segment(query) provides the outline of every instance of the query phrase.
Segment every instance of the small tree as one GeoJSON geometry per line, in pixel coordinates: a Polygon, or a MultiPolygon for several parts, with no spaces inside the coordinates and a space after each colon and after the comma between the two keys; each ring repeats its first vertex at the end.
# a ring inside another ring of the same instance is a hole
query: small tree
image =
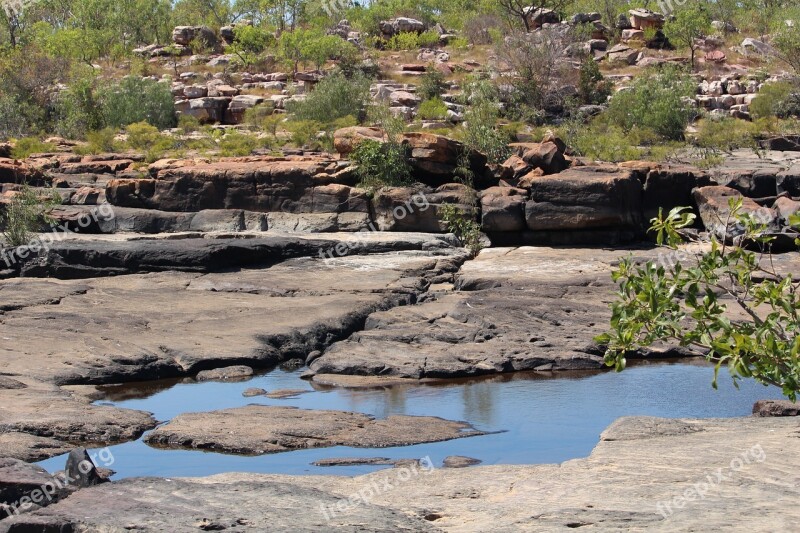
{"type": "Polygon", "coordinates": [[[792,26],[786,26],[780,31],[776,35],[773,40],[773,44],[777,52],[778,59],[784,62],[794,70],[796,74],[800,75],[800,21],[796,21],[792,26]]]}
{"type": "MultiPolygon", "coordinates": [[[[612,305],[611,330],[596,340],[607,347],[605,362],[620,371],[625,368],[627,355],[658,342],[670,341],[702,351],[708,360],[716,364],[713,386],[717,387],[717,373],[726,364],[735,383],[742,378],[753,378],[762,383],[781,387],[784,394],[794,401],[800,388],[800,282],[791,275],[777,272],[768,257],[768,246],[772,238],[763,235],[765,228],[750,216],[741,213],[742,199],[732,201],[726,227],[738,229],[732,244],[723,244],[714,239],[708,248],[698,253],[678,252],[681,237],[680,230],[695,223],[690,208],[675,208],[665,218],[662,212],[653,222],[652,231],[656,232],[658,245],[667,247],[672,253],[685,253],[687,259],[660,263],[649,261],[639,265],[633,258],[623,259],[612,277],[620,286],[617,300],[612,305]],[[758,245],[767,251],[767,255],[747,250],[744,245],[758,245]],[[730,313],[729,308],[739,308],[741,319],[730,313]]],[[[795,216],[790,223],[800,228],[800,217],[795,216]]]]}
{"type": "Polygon", "coordinates": [[[695,55],[699,45],[698,40],[710,32],[712,28],[711,23],[711,18],[705,5],[698,0],[694,0],[675,11],[674,15],[665,25],[664,31],[666,36],[675,43],[689,48],[691,55],[690,64],[694,69],[695,55]]]}

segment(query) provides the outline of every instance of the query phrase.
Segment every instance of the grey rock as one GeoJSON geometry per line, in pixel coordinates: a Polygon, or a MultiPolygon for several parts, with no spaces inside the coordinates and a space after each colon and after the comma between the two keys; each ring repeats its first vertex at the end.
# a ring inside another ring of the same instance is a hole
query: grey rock
{"type": "Polygon", "coordinates": [[[182,414],[148,434],[145,440],[149,445],[177,449],[200,449],[232,454],[257,455],[301,449],[341,446],[362,447],[389,447],[442,441],[485,434],[466,423],[449,421],[434,417],[420,417],[397,415],[380,420],[364,414],[339,411],[306,410],[290,407],[250,406],[206,413],[182,414]]]}
{"type": "Polygon", "coordinates": [[[196,380],[200,382],[207,381],[226,381],[241,380],[249,378],[254,374],[253,368],[243,365],[233,366],[198,372],[196,380]]]}

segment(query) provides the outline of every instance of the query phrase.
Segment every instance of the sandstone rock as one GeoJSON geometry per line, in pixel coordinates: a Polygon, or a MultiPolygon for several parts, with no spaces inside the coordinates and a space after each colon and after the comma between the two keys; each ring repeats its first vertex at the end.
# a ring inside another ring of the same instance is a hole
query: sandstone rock
{"type": "Polygon", "coordinates": [[[610,63],[620,63],[630,65],[636,64],[640,52],[623,44],[617,44],[606,52],[606,57],[610,63]]]}
{"type": "Polygon", "coordinates": [[[775,207],[784,225],[788,225],[789,218],[800,213],[800,201],[795,200],[785,197],[781,197],[776,200],[775,207]]]}
{"type": "Polygon", "coordinates": [[[198,211],[206,209],[241,209],[256,212],[282,211],[287,212],[368,212],[368,200],[364,191],[335,183],[340,167],[332,160],[321,158],[293,158],[252,157],[224,160],[214,163],[159,170],[154,180],[112,180],[105,193],[110,203],[125,207],[141,207],[166,211],[198,211]]]}
{"type": "Polygon", "coordinates": [[[609,317],[608,292],[614,289],[610,278],[611,264],[619,258],[619,251],[594,249],[512,248],[494,248],[485,250],[474,260],[466,264],[455,278],[458,292],[431,299],[419,305],[373,313],[366,321],[365,328],[343,341],[334,344],[309,365],[311,379],[325,383],[334,376],[378,376],[382,379],[430,379],[475,376],[527,370],[601,369],[603,350],[592,341],[593,337],[601,332],[609,317]]]}
{"type": "Polygon", "coordinates": [[[349,155],[353,151],[360,141],[367,139],[383,142],[385,134],[381,128],[355,126],[337,130],[334,134],[334,146],[337,152],[343,155],[349,155]]]}
{"type": "Polygon", "coordinates": [[[526,191],[517,189],[494,187],[481,192],[482,230],[486,232],[505,232],[522,231],[526,229],[526,223],[524,214],[525,204],[527,197],[526,191]],[[511,190],[517,194],[510,194],[511,190]]]}
{"type": "Polygon", "coordinates": [[[786,193],[795,198],[800,197],[800,164],[796,164],[788,170],[780,171],[776,175],[777,194],[786,193]]]}
{"type": "Polygon", "coordinates": [[[266,390],[259,388],[249,388],[242,392],[242,396],[248,398],[261,396],[265,396],[268,392],[266,390]]]}
{"type": "Polygon", "coordinates": [[[570,230],[592,228],[639,228],[642,223],[642,184],[631,172],[602,167],[578,167],[558,174],[540,177],[531,183],[531,199],[526,206],[526,217],[528,228],[535,231],[552,230],[570,230]]]}
{"type": "Polygon", "coordinates": [[[31,185],[43,185],[43,176],[42,172],[32,167],[25,163],[18,161],[4,158],[0,158],[0,184],[27,183],[31,185]]]}
{"type": "Polygon", "coordinates": [[[316,461],[312,464],[319,467],[348,466],[379,465],[393,465],[394,461],[388,458],[380,457],[364,458],[354,457],[336,458],[323,459],[316,461]]]}
{"type": "Polygon", "coordinates": [[[731,220],[729,203],[729,199],[741,199],[743,203],[740,213],[752,216],[760,223],[767,225],[769,229],[778,230],[776,212],[770,209],[762,207],[749,198],[743,197],[740,192],[730,188],[721,186],[700,187],[694,191],[694,198],[699,208],[700,216],[707,231],[720,239],[740,236],[744,230],[736,220],[731,220]]]}
{"type": "Polygon", "coordinates": [[[241,365],[239,366],[235,366],[227,367],[211,370],[202,371],[197,374],[196,380],[200,382],[207,381],[223,381],[240,380],[250,378],[254,372],[251,367],[241,365]]]}
{"type": "Polygon", "coordinates": [[[172,39],[174,43],[179,45],[188,46],[196,39],[200,40],[206,46],[212,47],[216,45],[217,42],[215,33],[211,29],[204,26],[179,26],[174,28],[172,35],[172,39]]]}
{"type": "Polygon", "coordinates": [[[266,394],[267,397],[271,399],[293,399],[303,394],[306,394],[313,391],[302,389],[283,389],[281,390],[271,391],[266,394]]]}
{"type": "Polygon", "coordinates": [[[444,459],[443,464],[444,468],[463,468],[477,465],[483,462],[481,460],[468,457],[460,456],[449,456],[444,459]]]}
{"type": "Polygon", "coordinates": [[[634,29],[643,30],[650,28],[659,29],[663,28],[665,20],[664,15],[645,9],[633,9],[629,11],[631,25],[634,29]]]}
{"type": "Polygon", "coordinates": [[[390,37],[400,33],[421,33],[425,31],[426,25],[421,21],[406,17],[397,17],[397,18],[379,22],[379,28],[384,37],[390,37]]]}
{"type": "Polygon", "coordinates": [[[753,407],[753,415],[759,417],[789,417],[800,416],[800,404],[786,400],[758,400],[753,407]]]}
{"type": "Polygon", "coordinates": [[[544,142],[542,143],[513,143],[509,145],[516,155],[531,167],[542,169],[545,174],[555,174],[569,168],[569,164],[564,156],[564,151],[556,142],[544,142]]]}
{"type": "Polygon", "coordinates": [[[66,479],[70,480],[70,486],[77,488],[84,488],[100,484],[108,480],[101,477],[96,466],[85,448],[81,447],[73,450],[69,453],[64,471],[66,479]]]}
{"type": "Polygon", "coordinates": [[[764,56],[770,56],[775,54],[775,49],[771,46],[763,42],[753,38],[745,38],[739,47],[746,53],[764,56]]]}
{"type": "Polygon", "coordinates": [[[182,414],[147,435],[146,442],[154,446],[202,449],[234,454],[257,455],[302,449],[338,446],[367,447],[389,447],[441,441],[484,434],[464,422],[454,422],[433,417],[393,416],[380,420],[364,414],[339,411],[318,411],[293,408],[252,405],[244,407],[206,413],[182,414]]]}

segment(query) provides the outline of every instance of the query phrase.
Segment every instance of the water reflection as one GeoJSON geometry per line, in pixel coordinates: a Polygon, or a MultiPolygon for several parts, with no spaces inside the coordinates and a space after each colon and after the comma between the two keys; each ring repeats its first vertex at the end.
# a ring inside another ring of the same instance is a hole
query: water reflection
{"type": "MultiPolygon", "coordinates": [[[[140,441],[112,447],[119,477],[148,475],[171,476],[197,476],[234,471],[300,474],[356,474],[371,471],[376,467],[317,468],[310,465],[317,460],[333,457],[367,457],[416,458],[430,456],[438,465],[448,455],[465,455],[483,460],[485,464],[518,464],[551,463],[588,455],[596,444],[600,433],[617,417],[632,415],[671,417],[727,417],[748,415],[756,399],[782,397],[779,390],[744,381],[738,391],[721,375],[719,391],[712,390],[713,367],[699,361],[636,363],[623,373],[605,372],[524,373],[454,380],[423,385],[413,384],[363,389],[349,389],[315,385],[301,379],[301,371],[276,370],[239,383],[195,383],[190,380],[136,384],[100,388],[104,403],[151,412],[161,422],[185,412],[209,411],[253,404],[294,406],[306,409],[335,409],[361,412],[382,418],[395,414],[438,417],[469,422],[479,429],[496,433],[439,443],[387,449],[334,448],[297,451],[250,458],[189,451],[167,451],[152,449],[140,441]],[[306,389],[309,393],[291,399],[277,400],[264,397],[244,398],[241,392],[252,387],[267,389],[306,389]]],[[[40,463],[51,470],[63,468],[64,457],[40,463]]]]}

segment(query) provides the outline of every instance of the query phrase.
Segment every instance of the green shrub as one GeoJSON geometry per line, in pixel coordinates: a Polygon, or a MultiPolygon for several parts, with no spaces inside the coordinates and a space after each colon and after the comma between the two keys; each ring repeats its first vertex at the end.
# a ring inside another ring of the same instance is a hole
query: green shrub
{"type": "Polygon", "coordinates": [[[441,97],[446,88],[444,75],[433,66],[429,66],[424,74],[420,78],[416,94],[424,100],[441,97]]]}
{"type": "Polygon", "coordinates": [[[151,163],[162,158],[169,151],[175,149],[176,145],[175,139],[166,135],[162,135],[156,127],[144,122],[129,125],[126,129],[128,146],[133,149],[143,151],[145,155],[146,162],[151,163]]]}
{"type": "Polygon", "coordinates": [[[229,53],[236,55],[244,66],[247,67],[258,62],[259,54],[263,53],[268,47],[275,45],[276,41],[274,35],[270,32],[258,27],[249,25],[239,25],[234,28],[234,42],[227,49],[229,53]]]}
{"type": "Polygon", "coordinates": [[[700,148],[715,151],[729,152],[736,149],[745,148],[758,148],[757,139],[761,131],[757,124],[728,117],[724,117],[720,119],[704,119],[697,124],[697,131],[695,142],[700,148]]]}
{"type": "Polygon", "coordinates": [[[470,43],[468,39],[464,37],[456,37],[451,39],[448,43],[448,47],[449,46],[457,50],[461,51],[468,50],[470,43]]]}
{"type": "Polygon", "coordinates": [[[312,120],[294,120],[286,123],[285,128],[290,134],[290,142],[298,148],[303,148],[316,149],[321,147],[319,139],[320,132],[325,128],[320,122],[312,120]]]}
{"type": "Polygon", "coordinates": [[[55,191],[48,197],[41,197],[32,189],[27,184],[23,184],[22,188],[16,192],[0,217],[0,231],[7,246],[14,247],[24,246],[30,243],[34,234],[39,232],[43,225],[51,221],[47,214],[53,207],[61,204],[61,198],[55,191]]]}
{"type": "Polygon", "coordinates": [[[418,112],[419,117],[424,120],[443,120],[447,118],[447,105],[439,98],[433,98],[425,101],[420,106],[418,112]]]}
{"type": "Polygon", "coordinates": [[[640,159],[644,154],[644,150],[639,146],[640,140],[637,135],[638,131],[626,132],[618,126],[598,124],[594,124],[587,128],[579,128],[574,138],[569,143],[583,156],[595,160],[610,162],[630,161],[640,159]]]}
{"type": "Polygon", "coordinates": [[[184,134],[187,134],[195,132],[199,130],[201,126],[200,121],[195,117],[191,115],[187,114],[181,114],[178,118],[177,128],[184,134]]]}
{"type": "Polygon", "coordinates": [[[391,37],[387,44],[387,48],[391,50],[414,50],[420,48],[420,37],[417,33],[411,32],[401,32],[391,37]]]}
{"type": "Polygon", "coordinates": [[[800,88],[788,82],[779,82],[765,85],[759,92],[758,95],[750,105],[750,112],[754,118],[765,118],[772,117],[787,118],[793,116],[800,116],[800,88]]]}
{"type": "Polygon", "coordinates": [[[349,158],[357,165],[360,178],[360,186],[370,189],[374,189],[386,186],[404,186],[410,183],[410,170],[408,160],[408,150],[406,145],[396,142],[381,142],[369,139],[359,143],[349,158]]]}
{"type": "Polygon", "coordinates": [[[502,163],[510,156],[511,151],[508,146],[509,138],[507,133],[497,129],[500,105],[497,96],[497,89],[488,81],[475,81],[467,85],[463,96],[465,103],[471,104],[465,114],[464,141],[467,146],[486,155],[490,163],[502,163]]]}
{"type": "Polygon", "coordinates": [[[362,76],[356,76],[350,79],[346,78],[340,71],[322,79],[311,93],[302,101],[289,103],[286,110],[291,113],[297,121],[313,121],[325,124],[331,123],[346,116],[362,117],[366,103],[369,98],[369,80],[362,76]]]}
{"type": "Polygon", "coordinates": [[[58,148],[53,144],[44,142],[37,138],[31,137],[26,137],[16,141],[14,148],[11,154],[12,158],[17,159],[26,159],[31,155],[37,153],[48,153],[55,152],[58,148]]]}
{"type": "Polygon", "coordinates": [[[151,80],[151,79],[130,76],[125,78],[118,83],[107,86],[102,89],[100,96],[105,125],[117,128],[123,128],[129,125],[141,122],[146,122],[161,130],[175,127],[177,121],[171,87],[166,83],[151,80]]]}
{"type": "Polygon", "coordinates": [[[233,131],[226,134],[219,143],[220,150],[220,154],[225,157],[240,156],[249,156],[253,151],[259,147],[259,142],[255,137],[237,132],[233,131]]]}
{"type": "Polygon", "coordinates": [[[417,43],[418,47],[428,48],[438,46],[440,42],[440,37],[438,33],[434,30],[428,30],[418,35],[417,39],[417,43]]]}
{"type": "Polygon", "coordinates": [[[438,213],[447,226],[448,230],[457,237],[462,246],[468,249],[473,257],[477,256],[483,248],[481,228],[480,224],[475,219],[475,215],[453,204],[444,204],[439,207],[438,213]]]}
{"type": "Polygon", "coordinates": [[[590,56],[583,61],[580,68],[580,74],[578,90],[580,102],[585,105],[600,104],[605,104],[613,90],[613,85],[604,78],[596,61],[590,56]]]}
{"type": "Polygon", "coordinates": [[[113,128],[105,128],[101,130],[86,133],[87,145],[75,149],[75,152],[82,155],[91,154],[112,153],[118,150],[119,147],[115,140],[116,132],[113,128]]]}
{"type": "Polygon", "coordinates": [[[105,123],[97,93],[97,82],[93,75],[76,79],[68,88],[60,93],[56,100],[56,132],[60,135],[70,138],[84,138],[88,132],[102,129],[105,123]]]}
{"type": "Polygon", "coordinates": [[[688,124],[696,113],[691,99],[696,91],[696,85],[686,73],[678,67],[666,66],[658,70],[649,70],[635,80],[630,88],[617,92],[611,100],[607,116],[611,123],[629,132],[632,128],[649,129],[665,139],[681,139],[688,124]]]}
{"type": "Polygon", "coordinates": [[[9,139],[37,133],[45,127],[47,115],[45,109],[31,102],[17,99],[12,96],[0,93],[0,139],[9,139]]]}

